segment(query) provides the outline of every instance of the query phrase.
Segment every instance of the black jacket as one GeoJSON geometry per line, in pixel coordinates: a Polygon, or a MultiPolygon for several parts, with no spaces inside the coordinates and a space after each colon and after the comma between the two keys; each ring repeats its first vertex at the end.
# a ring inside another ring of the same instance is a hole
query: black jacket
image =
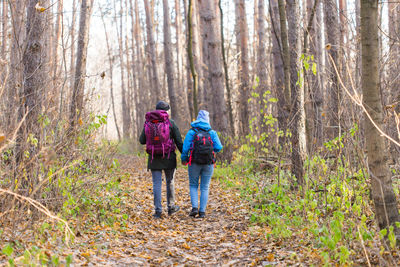
{"type": "MultiPolygon", "coordinates": [[[[152,159],[150,154],[148,157],[148,166],[147,164],[148,169],[154,170],[171,169],[175,169],[177,165],[176,157],[176,153],[172,151],[169,158],[165,157],[164,159],[162,156],[156,156],[152,159]]],[[[179,129],[175,123],[171,118],[170,120],[171,125],[170,128],[170,135],[171,139],[173,139],[179,151],[182,152],[182,150],[183,144],[181,135],[179,129]]],[[[139,141],[139,142],[144,145],[146,144],[146,138],[144,129],[144,127],[140,136],[139,141]]]]}

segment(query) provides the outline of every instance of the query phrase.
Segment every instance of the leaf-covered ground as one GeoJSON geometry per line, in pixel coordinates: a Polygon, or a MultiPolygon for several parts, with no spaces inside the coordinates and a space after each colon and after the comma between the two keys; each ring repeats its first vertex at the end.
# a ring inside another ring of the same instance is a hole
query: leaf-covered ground
{"type": "MultiPolygon", "coordinates": [[[[260,229],[250,227],[248,210],[246,204],[241,202],[238,192],[226,190],[216,179],[212,180],[206,219],[190,218],[188,214],[191,208],[188,187],[187,171],[180,167],[176,174],[176,188],[177,204],[181,207],[180,211],[169,217],[164,210],[163,219],[159,220],[153,219],[153,203],[151,173],[146,171],[144,158],[125,157],[120,160],[122,169],[125,174],[121,182],[129,189],[128,204],[125,212],[130,216],[125,225],[115,222],[113,227],[98,225],[89,230],[79,233],[71,249],[75,265],[103,265],[122,266],[145,265],[167,266],[174,265],[252,266],[269,265],[285,265],[298,263],[297,259],[291,257],[291,249],[296,250],[296,247],[283,250],[279,250],[279,243],[267,243],[260,229]]],[[[165,208],[165,183],[163,189],[163,203],[165,208]]]]}

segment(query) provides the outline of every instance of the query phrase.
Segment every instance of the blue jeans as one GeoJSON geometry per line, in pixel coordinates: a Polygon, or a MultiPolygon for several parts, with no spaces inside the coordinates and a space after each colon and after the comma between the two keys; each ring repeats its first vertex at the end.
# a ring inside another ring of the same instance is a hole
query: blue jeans
{"type": "Polygon", "coordinates": [[[214,168],[214,165],[200,165],[193,163],[188,167],[189,179],[189,183],[190,193],[192,208],[198,208],[198,195],[199,179],[201,175],[200,186],[200,205],[199,212],[205,212],[207,204],[209,192],[209,187],[214,168]]]}
{"type": "MultiPolygon", "coordinates": [[[[152,174],[153,184],[153,191],[154,201],[155,211],[158,212],[162,212],[162,193],[161,195],[162,189],[162,170],[151,170],[152,174]]],[[[174,206],[175,202],[174,178],[175,169],[164,169],[164,171],[166,178],[167,203],[168,209],[172,208],[174,206]]]]}

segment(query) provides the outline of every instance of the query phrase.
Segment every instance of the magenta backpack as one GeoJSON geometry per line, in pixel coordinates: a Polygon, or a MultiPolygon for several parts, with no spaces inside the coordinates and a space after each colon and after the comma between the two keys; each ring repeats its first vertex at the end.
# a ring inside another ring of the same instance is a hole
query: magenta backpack
{"type": "Polygon", "coordinates": [[[144,126],[146,139],[146,152],[154,158],[154,155],[165,157],[167,154],[169,158],[171,152],[175,151],[175,146],[174,142],[170,137],[170,124],[169,117],[167,112],[163,110],[154,110],[156,111],[147,112],[145,117],[146,119],[144,126]]]}

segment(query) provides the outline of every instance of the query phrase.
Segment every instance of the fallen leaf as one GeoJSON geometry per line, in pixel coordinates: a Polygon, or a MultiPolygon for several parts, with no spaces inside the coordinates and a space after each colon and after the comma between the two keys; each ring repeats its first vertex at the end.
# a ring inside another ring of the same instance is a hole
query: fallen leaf
{"type": "Polygon", "coordinates": [[[190,249],[190,247],[186,242],[182,244],[182,247],[186,249],[190,249]]]}

